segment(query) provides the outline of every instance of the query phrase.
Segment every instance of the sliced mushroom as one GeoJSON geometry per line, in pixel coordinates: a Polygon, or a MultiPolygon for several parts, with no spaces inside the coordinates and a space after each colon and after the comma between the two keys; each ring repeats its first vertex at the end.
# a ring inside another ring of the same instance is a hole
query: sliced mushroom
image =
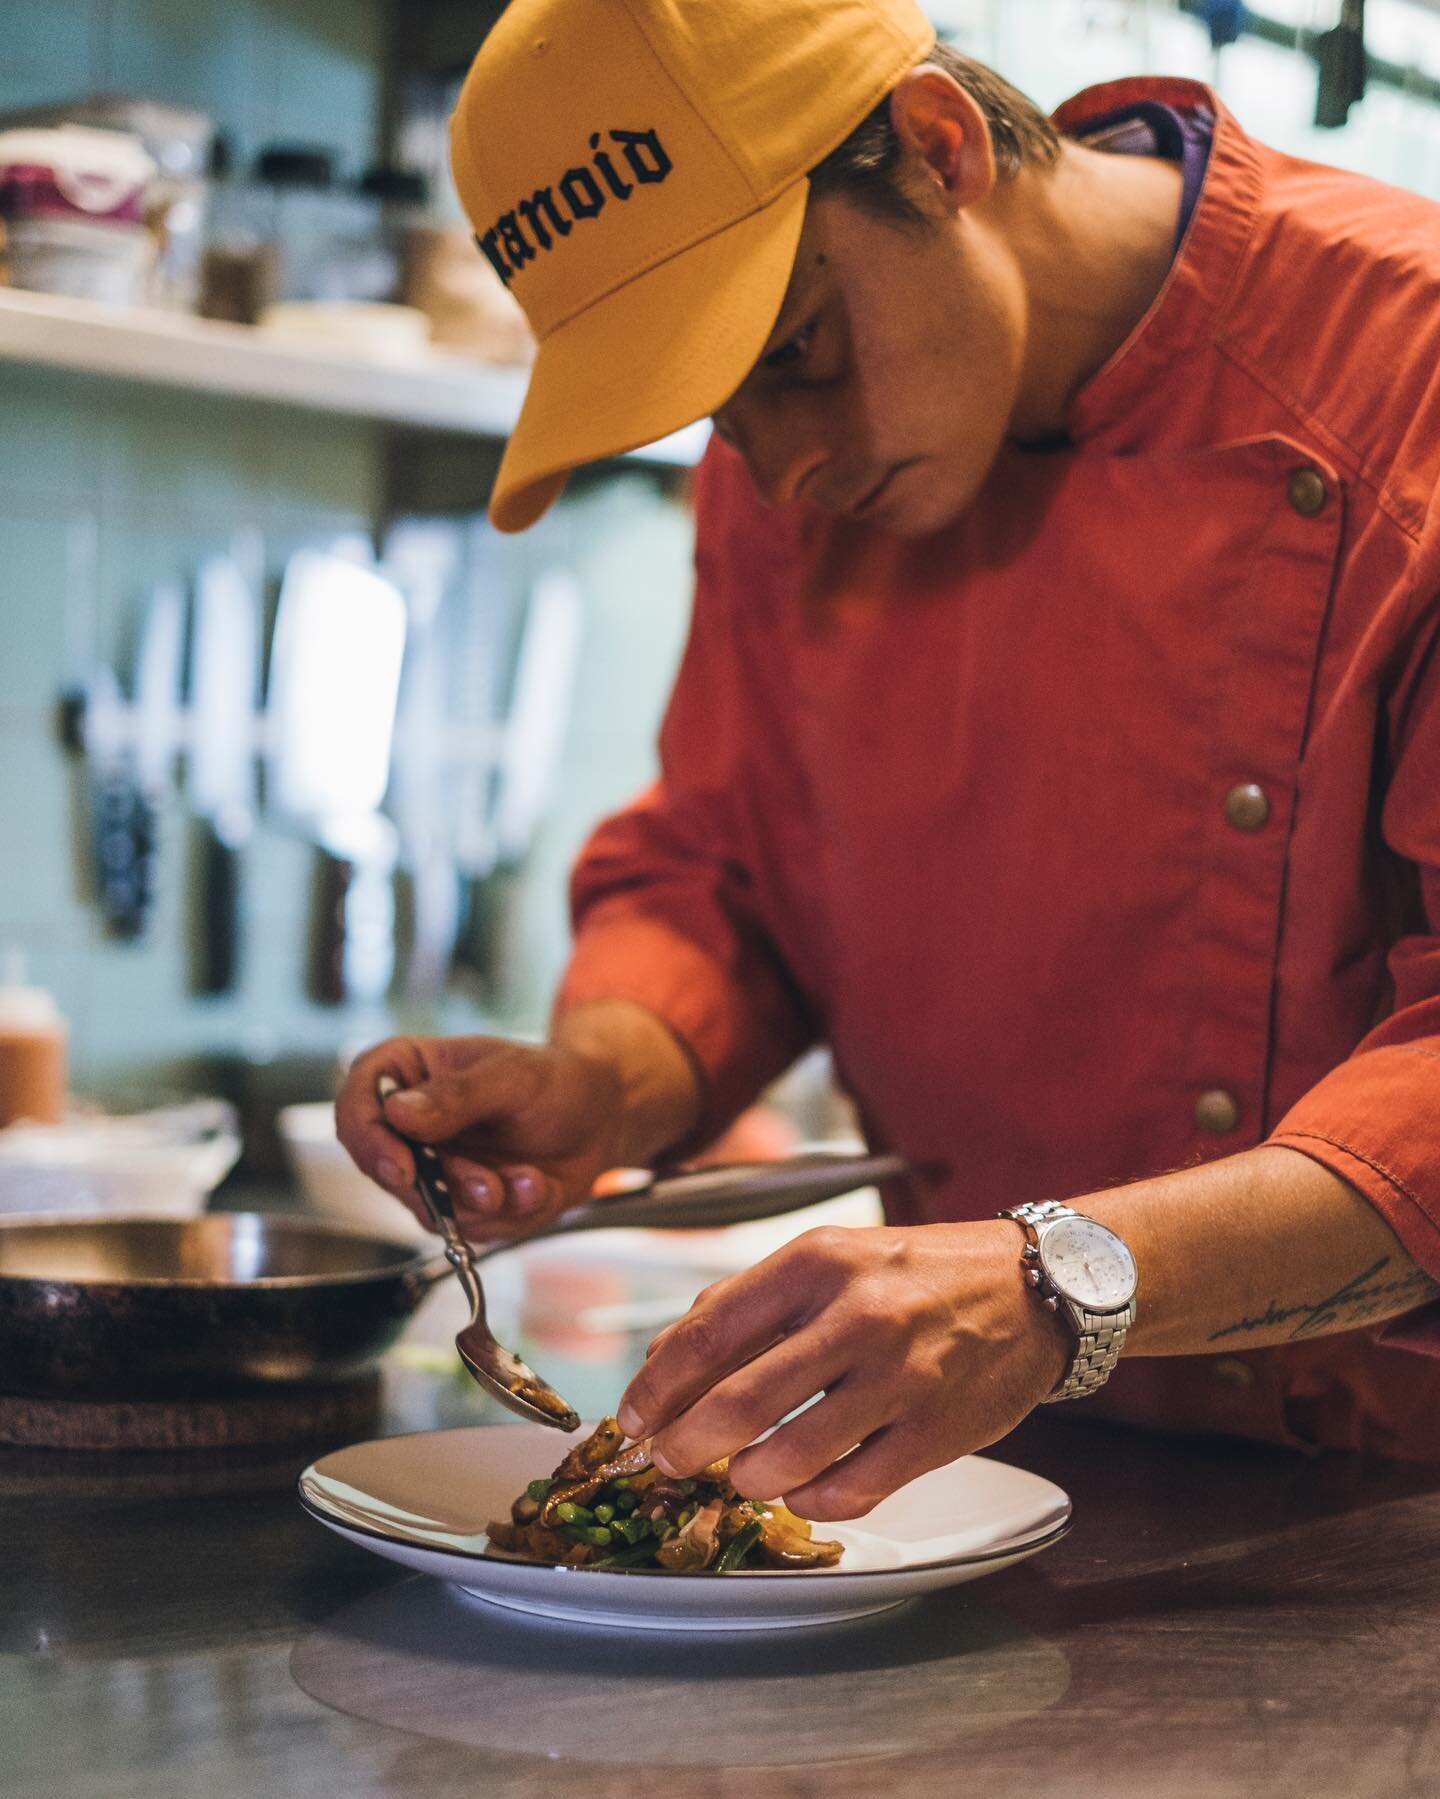
{"type": "MultiPolygon", "coordinates": [[[[572,1457],[567,1457],[541,1507],[541,1522],[551,1524],[561,1503],[588,1504],[605,1484],[618,1478],[637,1475],[651,1468],[648,1441],[637,1444],[597,1466],[590,1466],[577,1476],[568,1472],[572,1457]]],[[[590,1445],[583,1445],[575,1454],[581,1454],[590,1445]]],[[[597,1431],[592,1445],[601,1434],[597,1431]]]]}
{"type": "Polygon", "coordinates": [[[837,1541],[814,1539],[809,1524],[776,1502],[762,1521],[759,1547],[766,1562],[774,1568],[808,1568],[834,1565],[841,1559],[845,1547],[837,1541]]]}
{"type": "Polygon", "coordinates": [[[697,1571],[708,1567],[718,1554],[720,1525],[724,1514],[724,1500],[717,1498],[702,1507],[676,1535],[660,1546],[656,1553],[657,1563],[670,1571],[697,1571]]]}

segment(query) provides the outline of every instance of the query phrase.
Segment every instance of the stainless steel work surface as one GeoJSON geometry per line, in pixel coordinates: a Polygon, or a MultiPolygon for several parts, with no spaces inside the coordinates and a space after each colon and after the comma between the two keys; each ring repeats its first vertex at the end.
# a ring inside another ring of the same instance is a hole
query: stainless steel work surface
{"type": "MultiPolygon", "coordinates": [[[[304,1515],[294,1497],[295,1474],[319,1450],[104,1455],[0,1450],[0,1793],[31,1799],[265,1799],[288,1793],[549,1799],[562,1790],[607,1799],[653,1791],[698,1796],[1046,1795],[1048,1799],[1324,1799],[1439,1793],[1440,1472],[1126,1433],[1085,1422],[1080,1406],[1033,1420],[994,1453],[1054,1479],[1074,1497],[1073,1532],[1033,1561],[882,1617],[826,1630],[685,1640],[525,1622],[351,1548],[304,1515]]],[[[383,1432],[503,1420],[473,1388],[424,1364],[448,1323],[442,1289],[389,1361],[383,1432]]],[[[572,1330],[561,1372],[588,1410],[614,1400],[648,1333],[584,1337],[572,1330]]]]}

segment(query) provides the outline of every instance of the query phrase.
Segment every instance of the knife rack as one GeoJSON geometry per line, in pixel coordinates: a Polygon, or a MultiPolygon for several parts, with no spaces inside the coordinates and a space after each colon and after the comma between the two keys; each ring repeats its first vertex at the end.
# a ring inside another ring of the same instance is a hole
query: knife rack
{"type": "MultiPolygon", "coordinates": [[[[114,677],[108,669],[90,686],[70,690],[61,696],[59,734],[65,749],[96,764],[121,763],[132,757],[140,735],[139,707],[114,695],[114,677]]],[[[441,764],[448,770],[497,767],[508,740],[506,726],[502,723],[486,727],[449,725],[437,732],[441,764]]],[[[172,782],[177,784],[183,761],[195,741],[197,718],[191,707],[174,707],[163,731],[152,725],[146,726],[165,742],[173,765],[172,782]]],[[[252,717],[252,744],[257,766],[261,771],[275,751],[275,731],[268,715],[258,710],[252,717]]],[[[404,762],[408,733],[402,723],[394,731],[395,763],[404,762]]]]}

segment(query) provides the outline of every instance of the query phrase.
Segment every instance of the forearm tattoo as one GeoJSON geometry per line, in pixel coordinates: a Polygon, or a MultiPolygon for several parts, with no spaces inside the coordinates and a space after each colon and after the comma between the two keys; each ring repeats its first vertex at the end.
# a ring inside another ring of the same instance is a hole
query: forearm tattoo
{"type": "Polygon", "coordinates": [[[1374,1323],[1422,1305],[1440,1295],[1440,1286],[1419,1268],[1385,1277],[1393,1258],[1384,1257],[1324,1298],[1282,1306],[1272,1299],[1262,1314],[1242,1317],[1211,1334],[1212,1342],[1291,1324],[1289,1340],[1293,1341],[1374,1323]]]}

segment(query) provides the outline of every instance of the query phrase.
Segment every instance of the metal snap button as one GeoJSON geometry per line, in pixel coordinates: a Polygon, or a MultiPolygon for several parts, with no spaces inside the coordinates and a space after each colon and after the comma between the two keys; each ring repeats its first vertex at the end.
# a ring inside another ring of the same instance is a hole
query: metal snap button
{"type": "Polygon", "coordinates": [[[1294,510],[1303,517],[1310,518],[1319,514],[1325,507],[1328,497],[1328,489],[1324,479],[1313,467],[1305,466],[1294,469],[1289,475],[1287,486],[1289,500],[1294,510]]]}
{"type": "Polygon", "coordinates": [[[1264,790],[1256,783],[1242,783],[1233,787],[1226,796],[1224,804],[1225,815],[1233,827],[1246,832],[1258,832],[1266,823],[1270,815],[1270,805],[1264,790]]]}
{"type": "Polygon", "coordinates": [[[1225,1090],[1216,1089],[1203,1092],[1195,1102],[1194,1115],[1196,1124],[1202,1129],[1216,1135],[1227,1134],[1237,1127],[1240,1115],[1239,1104],[1235,1097],[1225,1090]]]}

